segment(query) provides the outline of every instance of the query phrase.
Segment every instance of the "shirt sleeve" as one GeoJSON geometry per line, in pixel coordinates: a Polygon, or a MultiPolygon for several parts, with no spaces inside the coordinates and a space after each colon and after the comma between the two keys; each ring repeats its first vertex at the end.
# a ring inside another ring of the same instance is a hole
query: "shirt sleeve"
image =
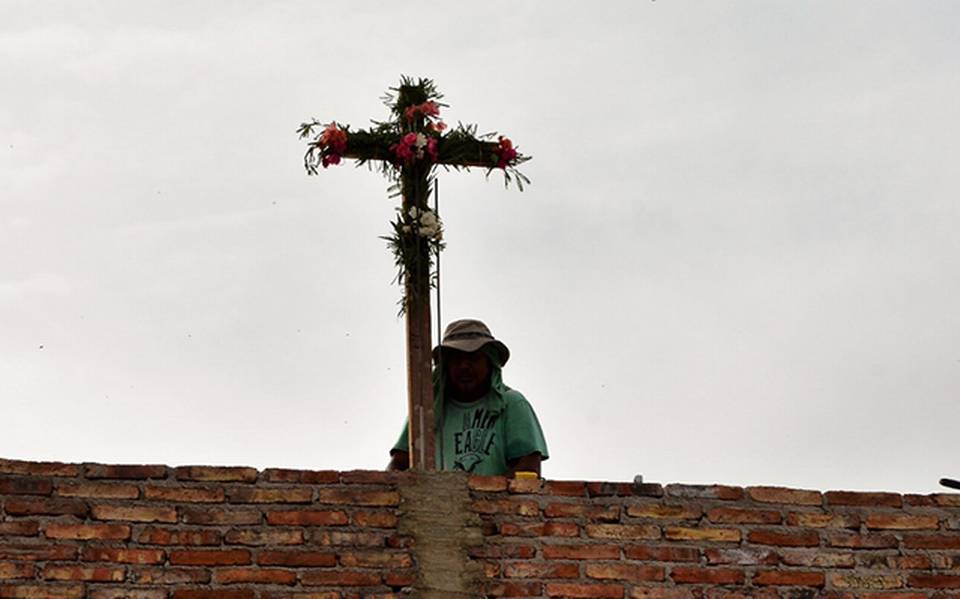
{"type": "Polygon", "coordinates": [[[397,451],[409,452],[408,434],[409,428],[407,419],[405,420],[402,431],[398,439],[392,448],[390,452],[392,454],[397,451]]]}
{"type": "Polygon", "coordinates": [[[534,453],[539,453],[544,461],[549,458],[548,450],[541,426],[536,415],[528,401],[521,394],[511,390],[506,397],[505,418],[506,416],[505,429],[506,440],[505,449],[505,458],[509,461],[534,453]]]}

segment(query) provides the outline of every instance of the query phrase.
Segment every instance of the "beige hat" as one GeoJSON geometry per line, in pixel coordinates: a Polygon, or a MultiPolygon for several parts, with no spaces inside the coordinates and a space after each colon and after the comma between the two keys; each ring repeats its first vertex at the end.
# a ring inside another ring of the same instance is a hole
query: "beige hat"
{"type": "Polygon", "coordinates": [[[441,343],[433,349],[433,357],[436,362],[442,348],[448,348],[466,352],[474,352],[489,347],[493,352],[490,356],[502,367],[508,361],[510,354],[509,349],[501,342],[493,337],[489,329],[483,322],[473,319],[464,319],[451,322],[446,328],[441,343]]]}

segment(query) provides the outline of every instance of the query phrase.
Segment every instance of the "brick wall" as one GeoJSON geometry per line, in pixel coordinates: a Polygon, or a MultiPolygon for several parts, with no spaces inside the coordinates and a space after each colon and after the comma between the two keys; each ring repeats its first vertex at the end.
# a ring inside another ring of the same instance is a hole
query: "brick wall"
{"type": "Polygon", "coordinates": [[[498,477],[286,470],[224,467],[185,467],[42,463],[0,460],[0,598],[87,597],[98,599],[199,599],[209,597],[256,599],[320,599],[501,596],[666,599],[805,599],[815,597],[881,599],[960,599],[960,494],[910,495],[752,487],[669,485],[565,481],[511,481],[498,477]]]}

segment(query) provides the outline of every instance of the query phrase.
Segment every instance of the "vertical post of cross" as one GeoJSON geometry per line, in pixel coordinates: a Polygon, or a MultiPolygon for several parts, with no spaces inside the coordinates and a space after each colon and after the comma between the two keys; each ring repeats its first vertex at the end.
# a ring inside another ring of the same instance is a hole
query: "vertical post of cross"
{"type": "MultiPolygon", "coordinates": [[[[422,258],[406,273],[405,282],[405,312],[407,340],[409,439],[410,465],[413,470],[434,471],[438,469],[435,454],[435,437],[434,388],[432,379],[430,281],[430,263],[429,254],[433,249],[427,238],[418,236],[416,250],[422,258]]],[[[427,209],[431,183],[429,162],[414,161],[401,167],[402,210],[409,213],[412,208],[420,211],[427,209]]],[[[422,95],[422,88],[417,86],[400,86],[398,99],[401,105],[418,104],[427,101],[426,97],[408,97],[412,95],[422,95]]],[[[418,115],[408,125],[410,131],[421,131],[424,125],[422,115],[418,115]]]]}

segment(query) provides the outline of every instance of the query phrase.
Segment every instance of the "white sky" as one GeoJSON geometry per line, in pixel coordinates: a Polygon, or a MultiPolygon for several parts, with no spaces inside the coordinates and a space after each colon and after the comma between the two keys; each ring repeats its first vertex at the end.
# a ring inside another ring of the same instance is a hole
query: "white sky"
{"type": "Polygon", "coordinates": [[[432,77],[451,106],[443,116],[509,135],[533,159],[523,170],[534,182],[523,194],[480,172],[441,174],[440,189],[448,246],[443,258],[443,318],[480,317],[513,351],[504,379],[531,399],[545,429],[553,458],[543,468],[547,478],[710,483],[936,492],[939,476],[959,476],[960,368],[960,210],[960,112],[960,4],[953,1],[509,2],[42,2],[0,2],[0,457],[40,460],[230,464],[345,469],[382,467],[405,414],[403,322],[397,318],[392,259],[382,241],[395,205],[379,175],[346,165],[306,177],[296,125],[312,117],[362,126],[388,116],[378,97],[403,74],[432,77]]]}

